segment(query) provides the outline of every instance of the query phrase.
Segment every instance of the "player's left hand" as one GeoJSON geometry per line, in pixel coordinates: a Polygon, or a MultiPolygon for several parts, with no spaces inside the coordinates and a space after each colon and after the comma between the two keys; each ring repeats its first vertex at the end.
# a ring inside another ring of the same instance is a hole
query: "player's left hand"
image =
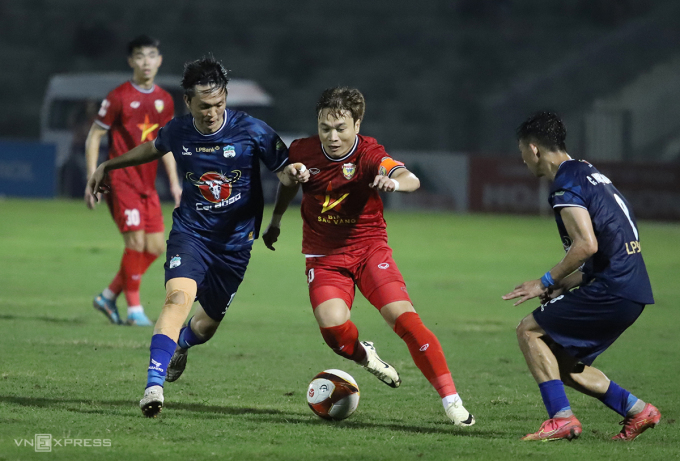
{"type": "Polygon", "coordinates": [[[109,191],[109,187],[105,182],[107,175],[104,168],[104,162],[98,167],[88,181],[87,186],[87,190],[89,191],[90,195],[94,197],[97,202],[99,199],[99,193],[106,193],[109,191]]]}
{"type": "Polygon", "coordinates": [[[175,204],[175,208],[178,208],[180,205],[182,192],[182,188],[178,184],[176,185],[171,185],[170,190],[171,194],[173,197],[175,204]]]}
{"type": "Polygon", "coordinates": [[[265,231],[262,236],[262,239],[268,249],[275,251],[273,244],[277,241],[280,234],[280,227],[275,226],[270,223],[265,231]]]}
{"type": "Polygon", "coordinates": [[[390,178],[386,176],[380,175],[376,175],[373,182],[369,184],[369,188],[370,187],[379,191],[390,192],[394,192],[396,189],[396,183],[390,178]]]}
{"type": "Polygon", "coordinates": [[[547,291],[540,279],[528,281],[515,287],[513,291],[503,296],[502,299],[507,300],[518,298],[521,298],[512,305],[516,306],[526,301],[545,294],[547,291]]]}

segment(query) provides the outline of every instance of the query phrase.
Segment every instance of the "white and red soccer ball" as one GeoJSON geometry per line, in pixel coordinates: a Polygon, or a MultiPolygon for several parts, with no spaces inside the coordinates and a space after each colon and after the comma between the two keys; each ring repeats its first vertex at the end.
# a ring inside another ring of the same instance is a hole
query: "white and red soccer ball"
{"type": "Polygon", "coordinates": [[[350,416],[357,408],[359,402],[360,394],[358,386],[353,377],[344,371],[336,369],[330,369],[317,374],[310,383],[307,392],[307,401],[313,412],[322,418],[332,420],[341,420],[350,416]]]}

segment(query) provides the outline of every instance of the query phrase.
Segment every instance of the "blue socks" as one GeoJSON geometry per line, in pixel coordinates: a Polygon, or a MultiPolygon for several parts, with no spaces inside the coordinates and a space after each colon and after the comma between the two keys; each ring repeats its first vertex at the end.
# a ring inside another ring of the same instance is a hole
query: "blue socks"
{"type": "Polygon", "coordinates": [[[611,381],[607,391],[603,396],[599,398],[605,405],[621,415],[625,417],[638,400],[639,399],[621,387],[613,381],[611,381]]]}
{"type": "Polygon", "coordinates": [[[191,323],[192,317],[189,321],[186,327],[182,328],[179,335],[178,343],[179,347],[183,349],[187,349],[193,346],[197,345],[202,344],[206,341],[197,336],[191,329],[191,323]]]}
{"type": "Polygon", "coordinates": [[[570,410],[571,408],[564,389],[564,383],[560,380],[553,380],[538,384],[541,394],[550,419],[552,419],[558,412],[563,411],[570,410]]]}
{"type": "Polygon", "coordinates": [[[150,361],[148,369],[147,388],[156,385],[163,386],[166,375],[167,367],[176,348],[176,343],[172,339],[165,335],[161,334],[156,334],[152,336],[150,348],[150,361]]]}

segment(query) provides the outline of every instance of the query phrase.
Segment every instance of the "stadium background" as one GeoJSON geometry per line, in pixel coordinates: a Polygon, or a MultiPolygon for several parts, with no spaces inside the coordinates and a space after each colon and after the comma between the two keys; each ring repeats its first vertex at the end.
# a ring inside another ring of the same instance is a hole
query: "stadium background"
{"type": "MultiPolygon", "coordinates": [[[[645,218],[680,219],[680,172],[677,167],[680,156],[680,100],[679,3],[671,0],[567,0],[554,3],[536,0],[469,0],[413,2],[379,0],[342,2],[255,0],[246,2],[207,0],[199,4],[177,1],[142,4],[131,1],[101,1],[94,7],[85,0],[28,0],[17,2],[1,0],[0,11],[0,79],[3,95],[0,101],[0,139],[40,140],[40,112],[49,78],[57,73],[127,71],[125,43],[136,34],[147,33],[160,38],[165,61],[159,75],[181,75],[183,63],[211,52],[233,71],[233,77],[256,81],[273,97],[275,103],[263,118],[279,132],[305,134],[315,132],[313,108],[321,89],[339,84],[359,87],[366,95],[368,107],[362,131],[380,140],[392,152],[419,163],[413,166],[425,179],[422,196],[401,201],[396,205],[459,210],[537,212],[544,208],[537,183],[518,165],[513,129],[531,111],[544,108],[556,109],[567,121],[569,152],[594,162],[626,192],[645,218]],[[457,191],[447,186],[434,172],[442,162],[455,162],[457,191]],[[424,153],[448,156],[423,160],[424,153]],[[491,177],[478,176],[480,171],[492,171],[491,177]],[[626,164],[645,163],[644,169],[626,164]],[[456,161],[451,153],[464,156],[456,161]]],[[[75,142],[67,170],[61,158],[53,172],[40,155],[31,167],[25,150],[4,143],[0,149],[1,195],[55,194],[79,197],[84,181],[81,142],[75,142]]],[[[78,120],[64,115],[75,131],[78,120]]]]}

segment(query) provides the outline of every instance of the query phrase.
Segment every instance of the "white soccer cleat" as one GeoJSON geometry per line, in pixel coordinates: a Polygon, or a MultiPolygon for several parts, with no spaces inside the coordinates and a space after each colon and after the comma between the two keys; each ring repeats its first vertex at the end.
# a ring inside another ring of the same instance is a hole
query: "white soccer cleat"
{"type": "Polygon", "coordinates": [[[471,426],[475,424],[474,416],[465,409],[462,403],[462,400],[459,399],[449,405],[445,410],[446,414],[453,423],[457,426],[471,426]]]}
{"type": "Polygon", "coordinates": [[[145,389],[143,400],[140,400],[140,407],[145,417],[154,418],[161,412],[164,402],[163,387],[158,385],[152,386],[145,389]]]}
{"type": "Polygon", "coordinates": [[[396,388],[400,386],[401,382],[400,376],[394,367],[380,359],[372,342],[366,341],[362,341],[360,344],[364,347],[367,357],[366,356],[367,362],[363,367],[383,382],[391,387],[396,388]]]}
{"type": "Polygon", "coordinates": [[[175,351],[171,359],[167,368],[166,375],[166,382],[173,382],[177,380],[182,374],[185,369],[187,361],[187,357],[188,349],[183,349],[178,346],[175,351]]]}

